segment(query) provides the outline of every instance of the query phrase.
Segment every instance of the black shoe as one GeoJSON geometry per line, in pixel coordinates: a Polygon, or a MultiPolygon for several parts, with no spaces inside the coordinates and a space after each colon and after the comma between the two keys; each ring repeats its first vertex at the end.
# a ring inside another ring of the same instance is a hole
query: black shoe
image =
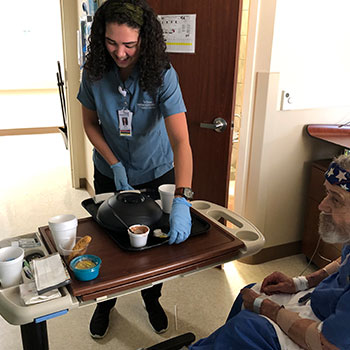
{"type": "Polygon", "coordinates": [[[96,308],[93,315],[91,319],[89,328],[91,337],[99,339],[104,337],[107,334],[109,326],[109,317],[111,309],[114,307],[116,300],[114,299],[115,300],[111,300],[97,304],[96,308]]]}
{"type": "Polygon", "coordinates": [[[158,334],[166,332],[168,328],[168,320],[166,315],[163,309],[158,300],[153,300],[155,301],[148,301],[147,304],[144,300],[143,302],[145,307],[148,314],[149,321],[152,328],[158,334]]]}

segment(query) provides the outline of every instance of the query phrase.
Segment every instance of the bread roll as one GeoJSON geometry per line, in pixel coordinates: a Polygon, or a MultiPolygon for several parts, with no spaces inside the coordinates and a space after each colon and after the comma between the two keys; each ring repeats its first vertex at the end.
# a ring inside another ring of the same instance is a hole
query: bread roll
{"type": "Polygon", "coordinates": [[[68,258],[68,262],[69,262],[74,258],[77,256],[85,254],[86,251],[88,246],[92,239],[91,236],[87,235],[86,235],[77,242],[73,248],[73,250],[71,254],[70,254],[68,258]]]}

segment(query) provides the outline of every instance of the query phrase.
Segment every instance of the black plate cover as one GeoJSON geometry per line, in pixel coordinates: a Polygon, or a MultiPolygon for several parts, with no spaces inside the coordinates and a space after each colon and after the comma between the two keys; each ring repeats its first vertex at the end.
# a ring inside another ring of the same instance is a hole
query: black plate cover
{"type": "MultiPolygon", "coordinates": [[[[106,229],[99,221],[97,217],[97,212],[99,207],[102,203],[96,204],[95,203],[92,198],[84,200],[81,204],[89,213],[96,222],[104,228],[106,233],[118,244],[120,248],[130,251],[139,251],[152,248],[166,243],[168,242],[168,238],[158,238],[153,235],[153,230],[157,229],[161,229],[162,231],[167,233],[169,230],[169,215],[164,213],[163,214],[159,221],[152,225],[150,225],[150,232],[146,246],[139,248],[132,247],[130,244],[129,237],[126,229],[122,228],[116,230],[106,229]]],[[[198,216],[191,212],[192,221],[192,225],[190,237],[207,232],[210,228],[210,224],[198,216]]]]}
{"type": "Polygon", "coordinates": [[[101,204],[97,210],[96,218],[100,225],[109,230],[120,230],[135,224],[142,224],[150,227],[155,223],[159,221],[162,216],[163,212],[154,199],[150,197],[147,193],[125,192],[120,192],[108,198],[101,204]]]}

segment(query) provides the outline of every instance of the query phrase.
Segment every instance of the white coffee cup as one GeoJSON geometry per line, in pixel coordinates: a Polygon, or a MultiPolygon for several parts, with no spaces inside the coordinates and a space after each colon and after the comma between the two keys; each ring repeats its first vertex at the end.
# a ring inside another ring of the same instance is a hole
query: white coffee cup
{"type": "Polygon", "coordinates": [[[128,232],[130,240],[130,243],[132,247],[139,248],[144,246],[147,244],[147,240],[150,230],[148,226],[139,224],[136,224],[129,227],[128,232]]]}
{"type": "Polygon", "coordinates": [[[59,253],[63,255],[63,253],[61,250],[60,245],[70,239],[73,241],[75,241],[77,231],[78,221],[74,215],[70,214],[63,214],[65,215],[60,215],[50,218],[48,222],[50,230],[54,239],[56,247],[59,253]]]}
{"type": "Polygon", "coordinates": [[[162,208],[163,212],[168,214],[171,212],[175,189],[175,184],[165,184],[160,186],[159,186],[158,190],[159,192],[162,205],[162,208]]]}
{"type": "Polygon", "coordinates": [[[24,250],[19,247],[14,247],[5,247],[0,249],[0,279],[1,287],[5,288],[19,284],[21,280],[21,274],[23,262],[24,254],[24,250]]]}

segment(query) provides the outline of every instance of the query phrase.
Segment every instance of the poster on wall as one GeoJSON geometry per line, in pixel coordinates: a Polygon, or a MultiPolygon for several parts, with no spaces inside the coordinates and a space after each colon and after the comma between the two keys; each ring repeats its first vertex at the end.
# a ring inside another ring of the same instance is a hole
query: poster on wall
{"type": "Polygon", "coordinates": [[[195,36],[196,14],[184,14],[182,15],[159,15],[158,17],[163,29],[164,37],[167,47],[167,52],[174,53],[195,53],[195,36]]]}

